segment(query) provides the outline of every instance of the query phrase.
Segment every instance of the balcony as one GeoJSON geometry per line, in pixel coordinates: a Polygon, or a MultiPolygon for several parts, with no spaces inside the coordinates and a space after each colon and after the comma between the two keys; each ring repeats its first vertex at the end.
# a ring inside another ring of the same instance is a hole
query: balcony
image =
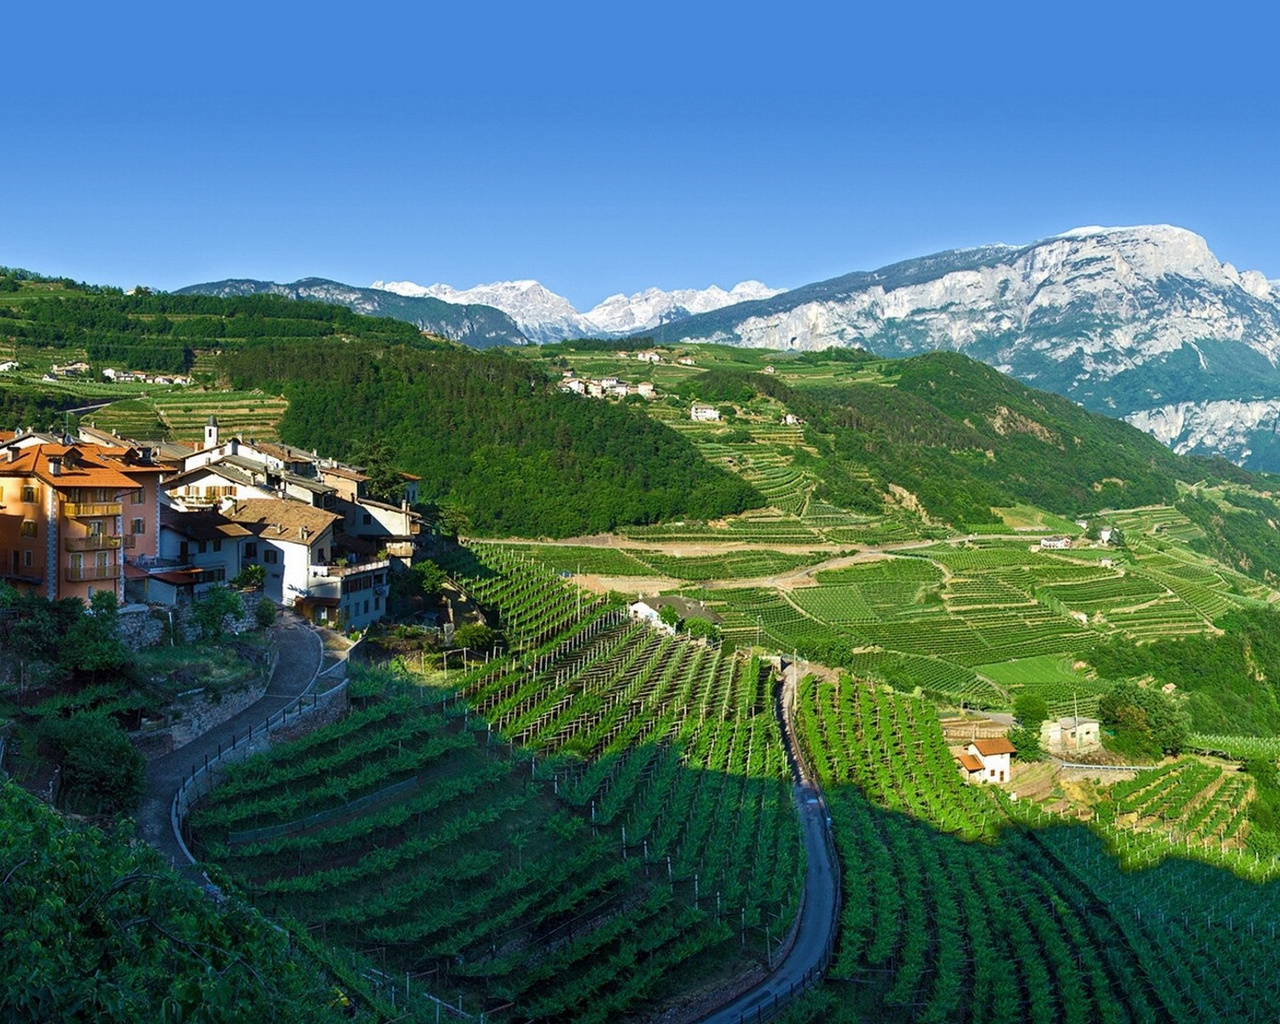
{"type": "Polygon", "coordinates": [[[118,579],[120,575],[120,565],[99,566],[66,567],[64,575],[66,582],[78,582],[108,580],[118,579]]]}
{"type": "Polygon", "coordinates": [[[310,566],[310,573],[312,577],[328,578],[333,579],[376,570],[389,568],[390,563],[388,559],[372,560],[356,564],[340,564],[324,565],[314,564],[310,566]]]}
{"type": "Polygon", "coordinates": [[[68,502],[63,505],[64,514],[70,518],[99,517],[120,516],[123,509],[120,502],[110,503],[78,503],[68,502]]]}
{"type": "Polygon", "coordinates": [[[67,538],[64,542],[64,550],[68,552],[82,552],[102,550],[112,550],[120,548],[124,538],[113,535],[91,535],[83,538],[67,538]]]}

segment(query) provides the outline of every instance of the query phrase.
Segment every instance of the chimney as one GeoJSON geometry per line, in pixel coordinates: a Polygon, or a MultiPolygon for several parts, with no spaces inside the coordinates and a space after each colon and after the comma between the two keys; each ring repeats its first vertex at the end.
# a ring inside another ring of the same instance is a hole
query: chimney
{"type": "Polygon", "coordinates": [[[11,447],[7,448],[7,461],[11,463],[16,461],[18,456],[18,451],[15,447],[11,447]]]}

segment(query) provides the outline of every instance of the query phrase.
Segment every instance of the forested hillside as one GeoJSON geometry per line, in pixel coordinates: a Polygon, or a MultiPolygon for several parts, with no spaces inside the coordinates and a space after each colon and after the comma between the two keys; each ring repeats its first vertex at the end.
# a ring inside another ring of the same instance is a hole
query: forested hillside
{"type": "Polygon", "coordinates": [[[716,369],[689,381],[685,393],[712,401],[745,401],[758,392],[779,401],[806,422],[806,437],[819,453],[807,467],[824,481],[820,497],[845,507],[874,512],[891,483],[911,493],[931,518],[959,526],[1000,522],[992,507],[1027,503],[1070,517],[1104,508],[1173,502],[1177,497],[1176,481],[1213,477],[1243,481],[1251,477],[1223,460],[1200,460],[1177,456],[1151,437],[1119,421],[1087,412],[1067,399],[1034,390],[978,362],[957,354],[936,353],[881,364],[878,378],[864,382],[795,387],[777,376],[716,369]]]}
{"type": "Polygon", "coordinates": [[[385,442],[398,468],[422,476],[421,493],[458,506],[469,518],[472,532],[560,536],[609,530],[621,524],[643,524],[676,517],[715,518],[764,503],[749,484],[708,464],[691,444],[632,405],[585,401],[555,392],[541,369],[508,356],[355,344],[326,347],[275,341],[227,353],[222,367],[235,386],[281,389],[291,403],[280,428],[282,437],[291,443],[357,459],[376,442],[385,442]]]}

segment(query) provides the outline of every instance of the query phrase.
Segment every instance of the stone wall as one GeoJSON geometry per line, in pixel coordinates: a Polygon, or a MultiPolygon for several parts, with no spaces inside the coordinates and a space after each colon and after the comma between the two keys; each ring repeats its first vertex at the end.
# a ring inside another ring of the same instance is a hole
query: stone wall
{"type": "MultiPolygon", "coordinates": [[[[118,632],[123,643],[132,650],[158,645],[169,640],[170,636],[178,643],[190,642],[199,638],[199,627],[192,619],[190,605],[146,605],[132,604],[122,607],[118,615],[118,632]]],[[[225,632],[235,634],[251,631],[258,628],[255,616],[257,605],[266,598],[261,591],[241,592],[245,613],[239,617],[227,616],[223,623],[225,632]]]]}

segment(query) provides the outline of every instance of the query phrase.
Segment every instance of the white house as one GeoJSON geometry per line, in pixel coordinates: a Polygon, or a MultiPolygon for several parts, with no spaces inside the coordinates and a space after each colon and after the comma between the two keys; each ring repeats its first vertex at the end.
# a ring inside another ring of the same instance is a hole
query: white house
{"type": "Polygon", "coordinates": [[[10,372],[18,369],[20,364],[16,361],[9,360],[11,361],[0,362],[0,372],[10,372]]]}
{"type": "Polygon", "coordinates": [[[1005,736],[989,739],[977,739],[972,741],[956,756],[966,782],[973,784],[1003,783],[1009,781],[1011,774],[1010,756],[1017,750],[1005,736]]]}
{"type": "Polygon", "coordinates": [[[261,564],[265,571],[264,594],[277,603],[292,606],[305,595],[311,582],[313,565],[327,565],[334,558],[334,524],[341,519],[337,514],[297,501],[278,499],[250,499],[237,502],[223,510],[226,518],[246,528],[253,536],[242,541],[242,565],[261,564]]]}
{"type": "Polygon", "coordinates": [[[1042,538],[1039,543],[1039,547],[1043,550],[1066,550],[1071,548],[1071,539],[1067,536],[1055,536],[1042,538]]]}
{"type": "Polygon", "coordinates": [[[690,415],[691,421],[708,422],[718,421],[722,418],[719,411],[716,407],[700,403],[693,403],[691,407],[690,415]]]}
{"type": "Polygon", "coordinates": [[[1104,527],[1099,530],[1099,537],[1102,543],[1106,544],[1110,544],[1115,530],[1111,527],[1104,527]]]}

